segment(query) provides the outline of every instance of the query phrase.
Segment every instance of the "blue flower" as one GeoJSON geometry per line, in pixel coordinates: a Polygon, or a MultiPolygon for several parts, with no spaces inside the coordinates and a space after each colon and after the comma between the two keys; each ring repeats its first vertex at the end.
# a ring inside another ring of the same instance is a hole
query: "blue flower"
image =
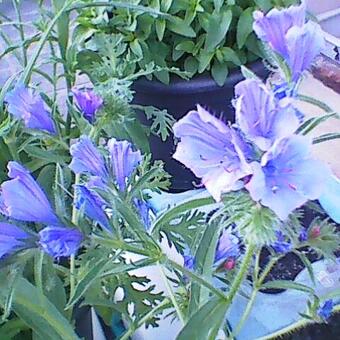
{"type": "Polygon", "coordinates": [[[291,71],[291,77],[293,82],[297,82],[301,75],[305,70],[309,69],[316,56],[318,56],[324,46],[325,42],[324,38],[323,33],[319,25],[313,22],[309,22],[301,27],[294,27],[289,30],[286,36],[286,39],[289,53],[289,57],[287,61],[291,71]]]}
{"type": "Polygon", "coordinates": [[[193,270],[195,265],[195,258],[193,256],[189,255],[185,255],[183,256],[184,262],[184,268],[185,268],[189,270],[193,270]]]}
{"type": "Polygon", "coordinates": [[[290,104],[282,108],[279,102],[275,97],[273,93],[269,91],[263,83],[254,79],[247,79],[237,84],[235,88],[235,93],[237,98],[236,103],[236,121],[240,128],[248,139],[256,144],[261,150],[265,151],[269,149],[277,139],[292,135],[297,129],[299,125],[299,121],[296,115],[295,110],[290,104]]]}
{"type": "Polygon", "coordinates": [[[305,15],[306,7],[304,2],[299,6],[292,6],[286,9],[281,10],[273,9],[265,15],[261,12],[257,11],[254,12],[254,30],[260,39],[268,43],[270,47],[282,57],[290,68],[291,72],[291,80],[296,83],[303,72],[309,68],[315,58],[320,52],[324,45],[324,39],[322,31],[318,24],[311,22],[305,23],[305,15]]]}
{"type": "Polygon", "coordinates": [[[318,309],[317,313],[321,318],[325,320],[329,319],[332,314],[333,309],[334,305],[333,301],[330,299],[331,300],[326,300],[322,306],[318,309]]]}
{"type": "Polygon", "coordinates": [[[202,183],[214,198],[217,202],[220,200],[222,192],[227,192],[240,187],[240,180],[251,173],[251,168],[247,163],[246,158],[251,151],[241,138],[238,132],[228,126],[198,105],[196,111],[192,111],[174,124],[173,128],[175,136],[180,139],[175,153],[173,157],[190,169],[197,177],[202,178],[202,183]]]}
{"type": "Polygon", "coordinates": [[[303,2],[300,6],[291,6],[288,8],[281,10],[275,8],[271,10],[265,15],[260,11],[255,11],[253,15],[254,17],[254,21],[253,28],[258,37],[263,41],[267,42],[271,48],[285,58],[289,57],[288,48],[286,42],[286,35],[290,28],[296,26],[300,27],[304,25],[305,19],[306,6],[303,2]]]}
{"type": "Polygon", "coordinates": [[[79,174],[85,173],[102,178],[104,180],[108,178],[108,173],[106,168],[104,159],[89,137],[85,136],[81,136],[78,142],[72,145],[70,149],[70,152],[72,156],[72,160],[69,166],[74,173],[79,174]]]}
{"type": "Polygon", "coordinates": [[[2,213],[9,217],[24,221],[58,225],[59,221],[54,212],[44,192],[30,174],[30,172],[22,166],[16,162],[8,162],[8,176],[12,179],[2,183],[1,188],[1,205],[0,209],[2,213]]]}
{"type": "Polygon", "coordinates": [[[306,242],[308,239],[308,234],[306,229],[304,228],[303,228],[300,233],[298,238],[300,242],[306,242]]]}
{"type": "Polygon", "coordinates": [[[0,260],[7,256],[12,254],[19,250],[23,249],[27,247],[26,240],[31,236],[21,229],[14,225],[0,222],[0,260]]]}
{"type": "Polygon", "coordinates": [[[141,161],[142,157],[140,151],[133,151],[132,146],[128,141],[118,141],[113,138],[108,141],[108,148],[110,153],[111,159],[111,164],[112,170],[118,185],[119,190],[123,192],[126,188],[126,181],[141,161]]]}
{"type": "Polygon", "coordinates": [[[5,100],[8,104],[8,112],[15,117],[24,121],[26,127],[33,129],[42,130],[54,134],[56,133],[55,124],[48,111],[44,108],[44,103],[40,95],[34,94],[32,90],[27,88],[22,84],[16,86],[13,90],[7,93],[5,100]]]}
{"type": "Polygon", "coordinates": [[[76,199],[75,206],[78,210],[83,209],[85,214],[91,219],[99,223],[103,228],[111,233],[111,230],[109,220],[104,210],[106,204],[102,198],[95,192],[91,190],[84,185],[75,185],[75,195],[76,199]]]}
{"type": "Polygon", "coordinates": [[[222,260],[225,261],[230,258],[234,258],[238,257],[240,253],[239,242],[238,238],[234,235],[231,233],[230,229],[225,229],[222,233],[218,241],[216,249],[214,262],[216,263],[222,260]]]}
{"type": "Polygon", "coordinates": [[[276,236],[277,238],[275,242],[271,245],[275,252],[283,254],[288,253],[292,248],[292,244],[288,241],[286,241],[286,238],[284,234],[280,231],[276,231],[276,236]]]}
{"type": "Polygon", "coordinates": [[[327,213],[335,222],[340,224],[340,208],[339,210],[340,204],[340,179],[333,175],[332,174],[327,181],[325,189],[322,195],[319,197],[319,201],[322,207],[327,213]]]}
{"type": "Polygon", "coordinates": [[[330,170],[323,163],[311,158],[310,153],[310,141],[307,137],[295,135],[294,136],[277,141],[269,151],[262,156],[261,164],[252,162],[253,176],[246,186],[251,196],[255,201],[259,201],[263,205],[272,209],[281,220],[285,220],[292,211],[302,205],[308,200],[318,199],[323,192],[327,179],[330,175],[330,170]]]}
{"type": "Polygon", "coordinates": [[[138,211],[140,217],[146,230],[149,230],[151,226],[150,213],[151,209],[148,203],[141,199],[134,198],[136,199],[133,200],[135,206],[138,211]]]}
{"type": "Polygon", "coordinates": [[[79,108],[83,114],[85,119],[92,123],[95,121],[96,113],[102,106],[103,104],[103,99],[99,96],[95,94],[93,90],[89,89],[77,90],[79,89],[73,88],[72,91],[77,102],[79,108]]]}
{"type": "Polygon", "coordinates": [[[73,255],[75,255],[78,250],[83,239],[82,233],[76,229],[65,228],[65,227],[48,226],[39,232],[39,243],[42,248],[46,253],[55,258],[66,257],[73,255]]]}

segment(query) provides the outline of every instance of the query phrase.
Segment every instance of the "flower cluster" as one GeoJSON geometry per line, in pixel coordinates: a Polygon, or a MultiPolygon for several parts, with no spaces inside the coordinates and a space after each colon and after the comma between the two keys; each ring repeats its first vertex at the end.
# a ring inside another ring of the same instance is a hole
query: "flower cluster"
{"type": "Polygon", "coordinates": [[[41,188],[31,175],[28,170],[16,162],[9,162],[8,167],[8,175],[11,179],[2,183],[1,187],[0,208],[1,213],[11,219],[27,222],[35,222],[46,226],[37,234],[30,234],[14,224],[0,223],[0,258],[4,257],[22,249],[34,247],[38,245],[47,253],[55,258],[72,255],[76,253],[83,239],[82,233],[76,229],[64,226],[53,210],[45,194],[41,188]]]}
{"type": "MultiPolygon", "coordinates": [[[[24,84],[17,84],[14,89],[6,94],[5,100],[8,105],[8,112],[16,118],[23,120],[26,127],[30,129],[38,130],[52,134],[56,134],[56,125],[49,111],[45,107],[42,97],[31,89],[26,87],[24,84]]],[[[92,124],[95,122],[96,114],[103,104],[103,99],[97,95],[90,89],[80,90],[75,87],[72,91],[78,105],[78,107],[85,119],[92,124]]]]}
{"type": "Polygon", "coordinates": [[[254,31],[260,39],[269,44],[270,48],[282,58],[288,66],[290,71],[289,75],[285,72],[286,81],[292,81],[296,83],[299,79],[302,73],[310,67],[314,59],[320,52],[324,45],[324,38],[320,26],[314,22],[310,21],[306,23],[306,5],[304,0],[300,6],[292,6],[286,9],[280,10],[274,8],[265,15],[259,11],[254,11],[254,31]]]}
{"type": "MultiPolygon", "coordinates": [[[[277,96],[274,90],[268,87],[257,78],[251,78],[240,82],[235,88],[235,98],[236,124],[228,125],[216,118],[199,105],[195,111],[191,111],[174,125],[174,134],[181,140],[173,157],[192,170],[195,175],[202,179],[202,183],[218,202],[223,192],[245,188],[249,193],[253,200],[273,210],[281,220],[285,220],[291,212],[309,200],[318,199],[322,194],[330,174],[328,167],[321,162],[313,159],[310,152],[311,142],[309,138],[296,133],[299,126],[299,114],[290,102],[277,96]]],[[[293,74],[293,82],[297,81],[295,75],[300,75],[311,63],[320,50],[320,40],[313,23],[305,23],[305,9],[303,5],[280,11],[274,9],[265,16],[261,13],[255,13],[254,28],[260,38],[269,43],[271,47],[285,59],[293,74]],[[309,39],[314,39],[311,45],[311,53],[307,54],[305,47],[310,43],[309,39]],[[296,40],[303,49],[295,47],[296,40]]]]}
{"type": "MultiPolygon", "coordinates": [[[[75,174],[83,174],[87,175],[87,179],[85,183],[76,185],[75,189],[76,193],[76,209],[82,209],[87,217],[97,222],[107,231],[111,234],[111,229],[107,209],[109,205],[96,191],[96,188],[106,192],[110,187],[114,187],[123,192],[127,189],[127,185],[130,177],[142,160],[142,156],[139,150],[134,152],[132,146],[128,141],[118,141],[113,138],[108,141],[106,150],[109,153],[107,158],[101,153],[88,136],[82,136],[76,144],[72,145],[70,152],[72,156],[72,161],[69,166],[75,174]]],[[[143,200],[135,198],[134,204],[146,228],[150,226],[149,215],[149,206],[143,200]]]]}

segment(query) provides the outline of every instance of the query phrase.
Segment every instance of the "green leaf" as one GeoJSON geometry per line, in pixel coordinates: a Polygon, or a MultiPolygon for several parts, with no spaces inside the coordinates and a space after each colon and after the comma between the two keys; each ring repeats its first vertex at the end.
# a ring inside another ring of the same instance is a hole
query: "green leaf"
{"type": "Polygon", "coordinates": [[[222,60],[218,60],[221,62],[225,61],[229,61],[233,63],[238,66],[240,66],[242,63],[237,54],[234,50],[229,47],[224,47],[220,49],[222,60]]]}
{"type": "MultiPolygon", "coordinates": [[[[15,294],[14,294],[12,307],[15,314],[23,320],[35,332],[46,339],[63,340],[67,339],[70,340],[79,340],[78,336],[74,332],[73,328],[69,322],[45,296],[41,294],[39,290],[23,277],[17,280],[15,287],[15,294]]],[[[2,286],[0,290],[0,296],[4,293],[2,286]]],[[[6,282],[1,282],[1,286],[6,282]]]]}
{"type": "Polygon", "coordinates": [[[160,8],[162,12],[168,12],[173,2],[173,0],[161,0],[161,4],[160,8]]]}
{"type": "Polygon", "coordinates": [[[258,76],[252,71],[248,68],[246,66],[242,65],[241,68],[241,72],[244,77],[244,78],[249,79],[254,79],[259,80],[258,76]]]}
{"type": "Polygon", "coordinates": [[[254,9],[251,7],[243,11],[238,21],[237,28],[237,44],[239,49],[241,49],[244,45],[245,44],[248,37],[253,30],[253,13],[254,9]]]}
{"type": "Polygon", "coordinates": [[[103,258],[97,261],[92,266],[89,270],[77,284],[75,288],[74,294],[71,296],[67,304],[66,309],[67,309],[71,307],[81,299],[86,291],[95,280],[100,277],[100,274],[104,271],[105,267],[105,265],[112,259],[108,259],[105,255],[103,258]]]}
{"type": "Polygon", "coordinates": [[[137,57],[142,58],[143,56],[143,52],[140,44],[138,40],[139,39],[135,39],[130,43],[130,47],[133,52],[137,57]]]}
{"type": "MultiPolygon", "coordinates": [[[[58,38],[58,42],[62,58],[66,61],[66,54],[68,46],[69,34],[69,13],[70,12],[64,11],[62,15],[58,18],[57,23],[58,38]]],[[[54,9],[55,15],[61,10],[65,3],[65,0],[52,0],[53,7],[54,9]]]]}
{"type": "Polygon", "coordinates": [[[198,72],[201,73],[205,71],[208,67],[209,66],[212,59],[214,55],[214,52],[208,52],[204,50],[203,49],[199,55],[198,60],[199,61],[198,72]]]}
{"type": "Polygon", "coordinates": [[[274,280],[276,281],[271,281],[267,282],[262,285],[262,288],[273,289],[291,289],[300,291],[312,294],[314,294],[314,290],[311,288],[303,284],[292,281],[286,280],[274,280]]]}
{"type": "Polygon", "coordinates": [[[265,12],[269,11],[272,7],[272,1],[270,0],[255,0],[256,5],[259,6],[260,9],[265,12]]]}
{"type": "Polygon", "coordinates": [[[298,255],[301,260],[307,269],[308,272],[311,279],[313,283],[314,285],[315,283],[315,277],[312,265],[310,261],[307,256],[303,253],[298,251],[295,252],[295,254],[298,255]]]}
{"type": "Polygon", "coordinates": [[[166,21],[163,19],[159,19],[161,20],[157,20],[155,25],[156,29],[156,32],[158,40],[161,41],[163,40],[165,30],[166,26],[166,21]]]}
{"type": "Polygon", "coordinates": [[[198,63],[197,59],[191,56],[190,56],[186,58],[184,62],[184,70],[189,73],[194,74],[198,71],[198,63]]]}
{"type": "Polygon", "coordinates": [[[176,338],[178,340],[185,340],[192,339],[199,340],[216,339],[217,334],[224,320],[228,305],[226,300],[214,297],[204,305],[192,316],[176,338]]]}
{"type": "Polygon", "coordinates": [[[322,142],[330,141],[335,139],[339,139],[340,137],[340,133],[327,133],[313,139],[313,144],[324,143],[322,142]]]}
{"type": "Polygon", "coordinates": [[[168,24],[167,26],[169,30],[175,33],[188,37],[192,38],[196,37],[196,34],[192,27],[189,25],[182,19],[178,17],[171,17],[173,18],[169,19],[168,24]]]}
{"type": "Polygon", "coordinates": [[[212,72],[212,76],[216,82],[219,86],[223,86],[225,82],[228,75],[228,67],[227,63],[221,63],[217,61],[215,61],[212,67],[211,74],[212,72]]]}
{"type": "Polygon", "coordinates": [[[193,41],[185,40],[187,41],[182,41],[182,42],[176,45],[175,49],[180,51],[184,51],[188,53],[192,53],[194,49],[195,45],[193,41]]]}
{"type": "Polygon", "coordinates": [[[205,50],[209,52],[213,51],[216,47],[225,37],[229,29],[232,18],[232,11],[230,10],[219,12],[214,12],[209,19],[209,24],[205,44],[205,50]]]}
{"type": "Polygon", "coordinates": [[[34,158],[36,158],[44,160],[49,161],[49,163],[58,163],[65,164],[69,162],[70,158],[70,156],[63,154],[58,153],[51,150],[43,149],[39,147],[31,145],[27,145],[24,149],[28,154],[34,158]]]}
{"type": "MultiPolygon", "coordinates": [[[[207,225],[200,241],[198,244],[197,250],[193,248],[193,252],[195,256],[195,263],[197,274],[203,277],[207,280],[212,280],[213,267],[216,247],[223,224],[218,222],[207,225]]],[[[193,315],[193,314],[205,301],[208,297],[209,291],[196,282],[192,282],[191,287],[189,307],[189,315],[193,315]]]]}

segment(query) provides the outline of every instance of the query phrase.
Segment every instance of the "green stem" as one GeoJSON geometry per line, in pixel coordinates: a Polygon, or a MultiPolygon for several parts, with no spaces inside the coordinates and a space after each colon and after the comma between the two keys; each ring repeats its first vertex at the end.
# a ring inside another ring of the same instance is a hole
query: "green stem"
{"type": "Polygon", "coordinates": [[[248,271],[256,246],[253,244],[248,244],[247,247],[246,252],[244,256],[242,261],[241,266],[234,280],[228,293],[228,305],[230,305],[239,289],[242,282],[248,271]]]}
{"type": "Polygon", "coordinates": [[[38,251],[38,252],[35,257],[34,273],[34,277],[36,285],[39,290],[44,295],[43,288],[42,271],[44,255],[43,251],[38,251]]]}
{"type": "Polygon", "coordinates": [[[73,0],[69,0],[64,2],[64,4],[60,10],[50,22],[50,23],[45,31],[42,35],[37,46],[37,48],[31,57],[26,66],[23,73],[22,74],[18,81],[20,83],[28,84],[34,66],[46,42],[47,41],[52,30],[60,17],[64,12],[73,0]]]}
{"type": "Polygon", "coordinates": [[[251,295],[249,300],[240,320],[232,333],[230,337],[230,339],[234,339],[239,333],[240,332],[252,309],[253,305],[255,301],[258,290],[255,288],[254,288],[251,295]]]}
{"type": "Polygon", "coordinates": [[[71,297],[74,296],[75,286],[75,256],[73,253],[70,257],[70,295],[71,297]]]}
{"type": "Polygon", "coordinates": [[[163,281],[165,285],[171,301],[175,309],[179,319],[181,321],[182,325],[185,325],[185,319],[179,306],[176,300],[176,298],[172,290],[172,289],[171,285],[170,285],[163,268],[162,264],[158,263],[163,281]]]}
{"type": "Polygon", "coordinates": [[[175,261],[168,259],[167,261],[173,268],[178,270],[198,283],[199,283],[203,286],[204,286],[217,296],[223,299],[226,299],[227,297],[222,291],[216,288],[211,284],[207,281],[205,280],[201,277],[197,275],[193,272],[183,267],[175,262],[175,261]]]}
{"type": "Polygon", "coordinates": [[[21,41],[22,43],[22,51],[24,66],[28,65],[27,64],[27,53],[26,49],[24,45],[25,37],[23,26],[21,23],[22,19],[20,9],[17,0],[12,0],[13,5],[16,13],[17,18],[19,22],[18,27],[19,32],[21,41]]]}
{"type": "Polygon", "coordinates": [[[161,302],[161,303],[154,308],[138,321],[136,325],[132,325],[122,336],[120,339],[121,340],[128,340],[134,333],[139,327],[143,326],[146,322],[160,311],[169,304],[170,300],[166,298],[161,302]]]}

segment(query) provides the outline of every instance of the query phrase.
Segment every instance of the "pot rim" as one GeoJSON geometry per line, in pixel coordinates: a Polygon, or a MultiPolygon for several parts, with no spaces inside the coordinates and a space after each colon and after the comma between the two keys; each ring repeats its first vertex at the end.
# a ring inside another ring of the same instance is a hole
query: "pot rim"
{"type": "MultiPolygon", "coordinates": [[[[203,92],[210,92],[224,89],[224,88],[233,86],[240,81],[244,79],[240,69],[238,68],[232,70],[228,76],[224,85],[220,87],[207,72],[196,76],[188,80],[175,76],[171,80],[169,85],[165,84],[156,79],[150,80],[144,77],[142,77],[135,81],[133,85],[133,89],[141,93],[147,93],[154,92],[166,94],[189,94],[203,92]]],[[[246,65],[249,69],[256,73],[264,73],[265,67],[261,59],[246,65]]]]}

